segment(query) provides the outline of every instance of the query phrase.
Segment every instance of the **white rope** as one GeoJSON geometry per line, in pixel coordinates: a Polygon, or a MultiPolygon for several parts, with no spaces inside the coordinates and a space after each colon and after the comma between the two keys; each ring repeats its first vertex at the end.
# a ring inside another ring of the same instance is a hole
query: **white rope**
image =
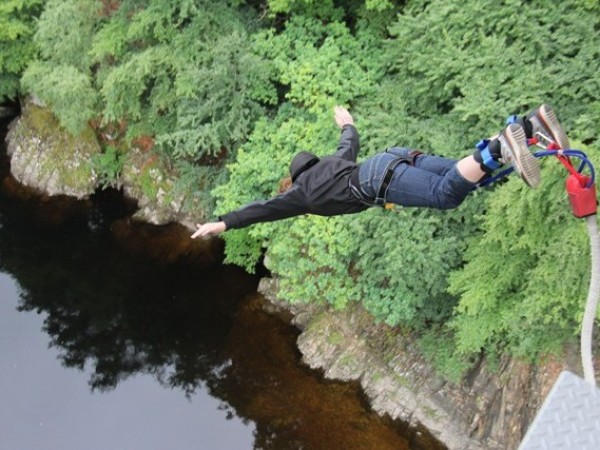
{"type": "Polygon", "coordinates": [[[598,231],[597,217],[595,214],[586,218],[586,222],[590,239],[591,257],[592,261],[591,268],[591,277],[587,300],[582,323],[581,338],[581,354],[583,370],[585,380],[594,386],[596,385],[592,353],[592,339],[593,329],[600,292],[600,238],[598,231]]]}

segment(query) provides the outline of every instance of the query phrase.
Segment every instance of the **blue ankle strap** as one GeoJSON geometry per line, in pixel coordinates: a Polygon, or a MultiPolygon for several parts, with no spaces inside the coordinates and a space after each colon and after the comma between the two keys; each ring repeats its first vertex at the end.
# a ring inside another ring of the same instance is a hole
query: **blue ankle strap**
{"type": "Polygon", "coordinates": [[[506,120],[506,124],[509,125],[515,123],[519,123],[519,117],[516,115],[509,115],[506,120]]]}
{"type": "Polygon", "coordinates": [[[476,144],[476,148],[480,151],[480,153],[482,160],[482,164],[486,167],[492,170],[495,170],[501,167],[501,164],[493,158],[490,152],[489,147],[489,139],[483,139],[476,144]]]}

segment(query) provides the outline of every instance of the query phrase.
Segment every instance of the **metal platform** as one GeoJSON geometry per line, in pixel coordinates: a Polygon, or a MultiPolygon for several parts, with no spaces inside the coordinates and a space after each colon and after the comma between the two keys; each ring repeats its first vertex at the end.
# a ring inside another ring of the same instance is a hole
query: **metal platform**
{"type": "Polygon", "coordinates": [[[600,450],[600,390],[571,372],[563,371],[558,378],[550,393],[544,402],[520,446],[518,450],[600,450]]]}

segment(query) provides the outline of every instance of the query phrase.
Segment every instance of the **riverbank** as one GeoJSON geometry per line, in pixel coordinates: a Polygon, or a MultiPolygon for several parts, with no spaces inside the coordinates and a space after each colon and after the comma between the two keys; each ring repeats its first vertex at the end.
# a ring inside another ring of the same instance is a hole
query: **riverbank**
{"type": "MultiPolygon", "coordinates": [[[[430,363],[425,359],[412,334],[376,323],[371,316],[356,304],[338,312],[313,301],[305,305],[290,305],[278,300],[277,273],[270,278],[263,278],[259,290],[271,303],[266,310],[291,312],[293,324],[301,330],[297,343],[304,362],[310,367],[321,369],[328,379],[359,381],[375,412],[403,421],[415,427],[425,427],[438,439],[452,449],[503,449],[516,448],[544,398],[562,369],[576,367],[577,362],[549,361],[535,367],[513,359],[503,359],[493,371],[485,360],[480,360],[460,382],[453,383],[439,377],[430,363]]],[[[69,190],[60,188],[66,181],[56,176],[57,191],[47,192],[39,182],[45,170],[39,159],[25,157],[30,151],[45,155],[53,153],[44,151],[46,140],[38,128],[27,126],[27,120],[11,125],[13,130],[20,126],[22,131],[9,136],[9,151],[10,155],[22,154],[25,162],[15,174],[20,181],[47,194],[73,195],[69,190]]],[[[158,224],[175,222],[189,228],[191,219],[182,215],[180,205],[167,195],[168,185],[164,174],[157,167],[154,180],[160,189],[123,189],[137,204],[135,218],[141,221],[158,224]],[[150,199],[148,191],[155,193],[150,199]]],[[[76,150],[68,154],[60,152],[58,161],[49,162],[50,167],[69,166],[69,160],[81,161],[81,153],[76,146],[68,146],[76,150]]],[[[217,239],[188,242],[186,233],[180,232],[181,252],[185,252],[198,245],[218,246],[221,242],[217,239]]],[[[136,174],[146,173],[147,163],[143,156],[131,166],[129,185],[136,186],[136,174]]],[[[96,188],[94,182],[86,191],[76,197],[85,198],[96,188]]],[[[122,233],[126,241],[128,227],[122,233]]],[[[57,138],[49,142],[62,142],[57,138]]]]}

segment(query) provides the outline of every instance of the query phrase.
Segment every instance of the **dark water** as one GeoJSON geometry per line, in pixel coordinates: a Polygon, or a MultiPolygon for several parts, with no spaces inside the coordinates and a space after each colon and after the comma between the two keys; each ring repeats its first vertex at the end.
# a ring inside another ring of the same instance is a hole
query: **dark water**
{"type": "Polygon", "coordinates": [[[410,449],[442,448],[419,433],[378,417],[368,409],[356,385],[323,381],[319,374],[302,366],[294,343],[298,332],[283,319],[263,312],[263,298],[255,293],[258,277],[219,263],[219,248],[210,248],[208,254],[186,238],[188,232],[178,227],[156,227],[132,224],[127,218],[129,209],[108,193],[91,202],[74,203],[65,199],[35,198],[15,188],[4,163],[0,177],[2,184],[0,191],[0,450],[260,449],[410,449]]]}

